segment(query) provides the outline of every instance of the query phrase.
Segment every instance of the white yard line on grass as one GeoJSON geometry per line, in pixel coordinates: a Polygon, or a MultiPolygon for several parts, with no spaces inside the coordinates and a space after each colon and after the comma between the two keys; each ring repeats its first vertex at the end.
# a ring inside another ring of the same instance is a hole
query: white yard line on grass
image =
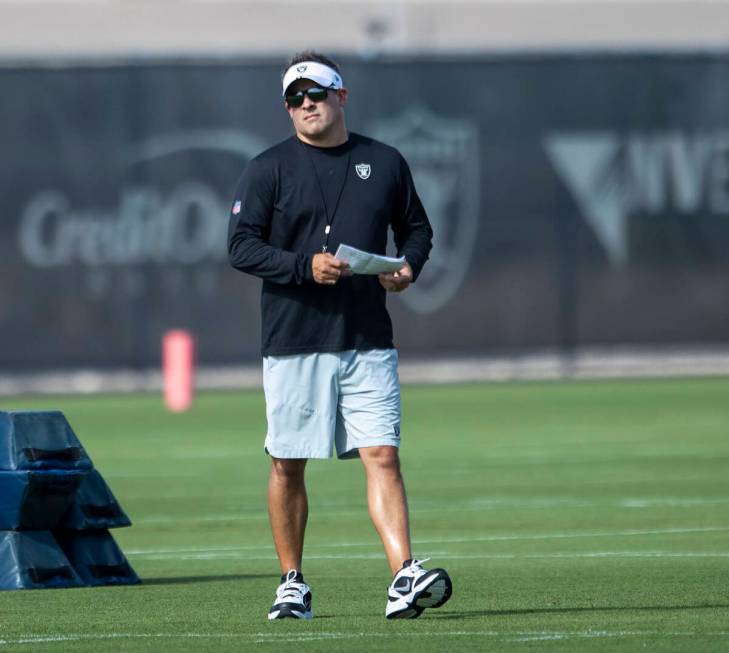
{"type": "Polygon", "coordinates": [[[587,558],[729,558],[729,551],[715,552],[692,552],[636,551],[596,551],[594,552],[575,552],[532,554],[458,554],[440,553],[440,557],[459,559],[502,559],[506,560],[517,559],[564,559],[587,558]]]}
{"type": "MultiPolygon", "coordinates": [[[[424,502],[413,502],[410,513],[473,512],[496,509],[589,508],[605,507],[643,509],[670,507],[679,508],[691,508],[707,505],[721,505],[729,503],[729,497],[628,497],[605,501],[597,501],[569,498],[533,498],[515,499],[486,497],[472,499],[463,504],[452,503],[440,505],[430,505],[424,502]]],[[[168,515],[153,515],[137,519],[136,524],[149,524],[168,523],[248,521],[254,519],[268,520],[268,514],[264,510],[252,512],[238,512],[172,516],[168,515]]],[[[366,513],[366,507],[331,509],[325,506],[313,506],[312,519],[335,517],[361,516],[366,513]]]]}
{"type": "Polygon", "coordinates": [[[729,636],[729,632],[647,631],[545,631],[509,632],[489,631],[460,631],[363,632],[349,633],[342,632],[278,633],[271,632],[243,633],[109,633],[26,636],[0,639],[0,646],[48,643],[64,643],[78,641],[96,641],[126,639],[235,639],[263,644],[275,644],[304,641],[362,639],[374,638],[451,637],[468,637],[493,638],[506,642],[518,642],[596,638],[651,637],[684,637],[723,638],[729,636]]]}
{"type": "Polygon", "coordinates": [[[524,634],[513,637],[505,637],[502,641],[511,642],[524,642],[577,639],[604,638],[639,637],[693,637],[697,636],[718,637],[724,637],[729,636],[729,633],[723,632],[702,633],[690,632],[638,631],[585,631],[583,632],[565,632],[524,634]]]}
{"type": "Polygon", "coordinates": [[[268,520],[268,514],[264,512],[258,513],[248,514],[241,512],[233,513],[217,513],[193,516],[189,515],[181,515],[177,516],[169,515],[154,515],[134,520],[134,525],[150,524],[214,522],[234,522],[247,521],[253,519],[263,519],[268,520]]]}
{"type": "Polygon", "coordinates": [[[224,633],[108,633],[106,634],[101,633],[97,634],[81,634],[50,636],[26,636],[16,639],[0,639],[0,645],[32,644],[76,641],[93,640],[134,639],[175,638],[237,638],[246,637],[246,634],[224,633]]]}
{"type": "Polygon", "coordinates": [[[118,480],[121,479],[157,479],[161,478],[170,479],[188,479],[198,477],[205,478],[200,472],[194,471],[178,471],[174,472],[168,471],[155,471],[132,470],[124,471],[120,470],[107,472],[103,473],[105,478],[118,480]]]}
{"type": "MultiPolygon", "coordinates": [[[[448,559],[463,560],[490,559],[495,560],[560,559],[601,558],[642,558],[729,558],[729,551],[713,552],[615,551],[567,552],[536,554],[466,554],[444,551],[426,551],[428,556],[448,559]]],[[[139,556],[146,560],[166,561],[193,560],[201,561],[208,560],[240,560],[244,561],[265,560],[275,560],[277,556],[272,552],[266,555],[256,554],[252,555],[242,552],[211,552],[207,553],[168,555],[158,555],[154,554],[139,556]]],[[[382,559],[382,553],[310,554],[306,556],[308,560],[378,560],[382,559]]]]}
{"type": "Polygon", "coordinates": [[[720,505],[729,503],[729,497],[685,497],[668,496],[664,497],[618,497],[611,499],[599,500],[570,497],[526,497],[522,498],[504,497],[489,497],[473,498],[460,505],[435,505],[430,507],[426,504],[414,503],[414,508],[422,512],[459,510],[457,511],[469,511],[487,509],[507,509],[522,508],[526,509],[555,508],[582,508],[611,507],[624,508],[693,507],[705,505],[720,505]]]}
{"type": "Polygon", "coordinates": [[[621,499],[618,503],[621,507],[632,508],[674,507],[692,507],[708,505],[719,505],[729,503],[729,497],[661,497],[641,498],[627,498],[621,499]]]}
{"type": "MultiPolygon", "coordinates": [[[[523,541],[612,537],[625,537],[718,532],[728,532],[729,526],[712,526],[707,527],[652,529],[637,529],[610,531],[583,531],[530,534],[509,534],[474,536],[454,538],[439,538],[413,539],[415,545],[429,544],[449,544],[482,542],[523,541]]],[[[154,556],[156,560],[166,556],[176,557],[185,554],[203,555],[249,551],[273,552],[272,544],[256,544],[254,545],[238,545],[211,547],[190,547],[155,549],[138,548],[126,550],[127,555],[147,557],[154,556]]],[[[311,544],[308,549],[370,547],[381,547],[378,541],[369,541],[311,544]]]]}
{"type": "MultiPolygon", "coordinates": [[[[148,560],[164,561],[179,560],[189,561],[192,560],[242,560],[246,561],[259,560],[276,560],[276,555],[272,552],[266,555],[256,554],[252,555],[242,552],[216,552],[192,554],[170,555],[150,555],[138,556],[148,560]]],[[[380,552],[376,553],[364,554],[337,554],[325,555],[307,554],[305,559],[310,560],[322,559],[320,560],[335,560],[340,559],[347,560],[351,560],[355,559],[360,560],[381,560],[384,555],[380,552]]],[[[440,555],[444,557],[449,555],[443,552],[429,552],[430,555],[440,555]]]]}
{"type": "Polygon", "coordinates": [[[266,550],[273,550],[273,544],[266,545],[254,545],[207,547],[199,547],[152,549],[146,549],[142,548],[136,549],[131,548],[124,551],[125,555],[137,555],[141,556],[154,555],[172,555],[189,553],[224,552],[233,552],[249,550],[261,551],[266,550]]]}
{"type": "Polygon", "coordinates": [[[683,534],[713,532],[729,532],[729,527],[725,526],[718,527],[673,528],[659,529],[636,529],[612,531],[597,531],[575,532],[552,533],[528,535],[520,534],[492,535],[472,537],[432,539],[416,539],[412,541],[417,544],[438,544],[498,541],[539,540],[608,537],[622,537],[677,534],[683,534]]]}

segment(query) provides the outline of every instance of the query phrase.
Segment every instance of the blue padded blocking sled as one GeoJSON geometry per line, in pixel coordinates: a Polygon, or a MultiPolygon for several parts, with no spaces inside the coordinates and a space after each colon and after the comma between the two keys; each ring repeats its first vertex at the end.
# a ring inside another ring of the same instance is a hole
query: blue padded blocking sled
{"type": "Polygon", "coordinates": [[[0,470],[39,469],[92,469],[92,462],[63,414],[59,411],[18,411],[14,412],[0,412],[0,470]]]}
{"type": "Polygon", "coordinates": [[[131,526],[131,521],[122,509],[108,486],[101,475],[96,469],[93,469],[83,478],[70,508],[58,525],[59,529],[79,530],[92,529],[104,529],[131,526]]]}
{"type": "Polygon", "coordinates": [[[0,471],[0,530],[51,530],[56,528],[71,506],[83,478],[88,472],[84,470],[28,470],[26,471],[0,471]]]}
{"type": "Polygon", "coordinates": [[[54,535],[73,568],[84,583],[91,586],[110,585],[136,584],[141,582],[112,536],[106,529],[100,530],[74,531],[55,531],[54,535]]]}
{"type": "Polygon", "coordinates": [[[49,531],[30,531],[26,532],[10,531],[0,531],[0,590],[59,588],[81,587],[83,583],[54,538],[49,531]]]}

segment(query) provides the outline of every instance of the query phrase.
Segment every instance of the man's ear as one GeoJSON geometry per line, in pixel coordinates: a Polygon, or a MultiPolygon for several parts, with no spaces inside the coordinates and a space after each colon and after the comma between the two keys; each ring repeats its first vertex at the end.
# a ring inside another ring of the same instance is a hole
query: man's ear
{"type": "Polygon", "coordinates": [[[348,98],[348,90],[345,88],[341,88],[343,89],[339,89],[338,94],[339,102],[340,106],[344,106],[347,102],[348,98]]]}

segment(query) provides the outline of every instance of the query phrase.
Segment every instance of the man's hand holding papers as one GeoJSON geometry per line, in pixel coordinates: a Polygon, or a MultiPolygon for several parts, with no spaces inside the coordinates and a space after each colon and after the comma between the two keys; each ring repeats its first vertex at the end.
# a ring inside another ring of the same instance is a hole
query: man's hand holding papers
{"type": "Polygon", "coordinates": [[[381,285],[388,291],[399,292],[408,287],[412,281],[413,274],[410,266],[404,257],[394,258],[370,253],[342,244],[336,251],[335,258],[347,262],[352,272],[356,274],[377,274],[381,285]]]}

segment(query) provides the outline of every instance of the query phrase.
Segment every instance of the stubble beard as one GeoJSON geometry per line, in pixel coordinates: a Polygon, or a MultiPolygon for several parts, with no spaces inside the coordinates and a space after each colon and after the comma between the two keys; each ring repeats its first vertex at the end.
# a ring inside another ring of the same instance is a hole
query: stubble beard
{"type": "Polygon", "coordinates": [[[336,117],[332,122],[323,125],[317,120],[314,124],[310,124],[302,120],[301,124],[298,131],[309,140],[317,142],[327,141],[336,131],[340,123],[344,119],[341,117],[336,117]]]}
{"type": "Polygon", "coordinates": [[[300,131],[308,138],[312,140],[325,140],[331,132],[334,125],[332,124],[322,124],[319,120],[315,120],[312,124],[305,122],[302,123],[300,131]]]}

